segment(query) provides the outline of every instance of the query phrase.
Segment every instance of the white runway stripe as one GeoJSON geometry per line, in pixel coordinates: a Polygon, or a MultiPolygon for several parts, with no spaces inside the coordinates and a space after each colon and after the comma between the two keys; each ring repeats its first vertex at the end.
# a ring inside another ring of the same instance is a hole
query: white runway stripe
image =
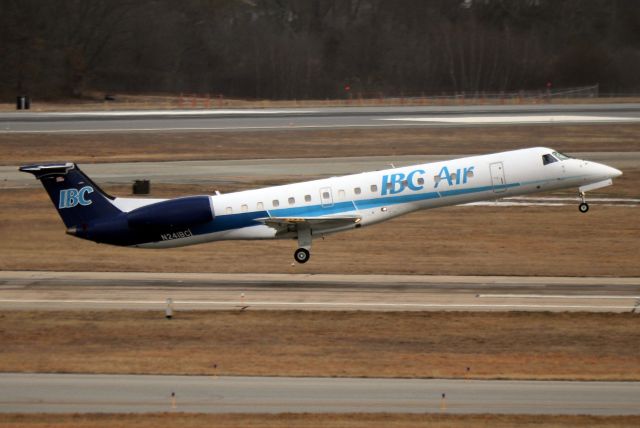
{"type": "Polygon", "coordinates": [[[530,299],[528,298],[561,299],[630,299],[640,299],[640,296],[628,295],[619,295],[615,296],[609,295],[553,295],[521,294],[480,294],[476,297],[483,298],[523,298],[530,299]]]}
{"type": "MultiPolygon", "coordinates": [[[[611,306],[595,305],[517,304],[477,304],[415,303],[382,303],[374,302],[370,303],[356,302],[305,302],[269,301],[202,301],[174,300],[173,305],[221,306],[244,307],[273,307],[277,306],[294,307],[308,307],[312,306],[329,308],[334,307],[371,308],[375,307],[398,308],[447,308],[490,309],[494,308],[529,309],[558,309],[613,310],[633,309],[633,305],[619,305],[611,306]]],[[[0,299],[0,303],[54,304],[75,304],[84,305],[89,304],[122,305],[134,304],[139,305],[165,305],[166,301],[118,300],[73,300],[17,299],[0,299]]]]}
{"type": "Polygon", "coordinates": [[[640,118],[628,117],[595,116],[577,115],[519,115],[515,116],[448,116],[416,117],[386,118],[380,120],[418,122],[444,123],[463,124],[507,124],[530,123],[568,123],[591,122],[634,122],[640,120],[640,118]]]}

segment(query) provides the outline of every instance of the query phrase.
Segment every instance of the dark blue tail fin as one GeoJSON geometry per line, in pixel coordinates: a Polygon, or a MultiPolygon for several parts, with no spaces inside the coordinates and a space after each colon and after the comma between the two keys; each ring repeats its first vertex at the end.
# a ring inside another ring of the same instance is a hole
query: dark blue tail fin
{"type": "Polygon", "coordinates": [[[20,171],[31,173],[42,182],[52,201],[68,230],[74,227],[80,229],[86,228],[87,224],[98,219],[113,217],[122,212],[110,202],[113,198],[104,192],[94,183],[73,163],[64,163],[60,164],[28,165],[19,168],[20,171]]]}

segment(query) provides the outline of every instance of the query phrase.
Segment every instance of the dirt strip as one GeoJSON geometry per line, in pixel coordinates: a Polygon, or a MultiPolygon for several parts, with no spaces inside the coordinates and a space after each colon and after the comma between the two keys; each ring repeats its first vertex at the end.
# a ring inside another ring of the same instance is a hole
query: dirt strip
{"type": "Polygon", "coordinates": [[[55,428],[62,427],[85,428],[108,428],[119,426],[142,428],[163,426],[192,428],[201,427],[233,428],[237,427],[256,428],[297,427],[304,428],[311,427],[344,428],[395,427],[410,428],[427,426],[437,428],[464,428],[489,427],[498,428],[515,427],[530,428],[543,426],[550,428],[578,427],[609,428],[634,427],[640,425],[640,416],[612,416],[608,417],[586,416],[511,415],[498,415],[378,414],[281,414],[277,415],[263,414],[218,414],[214,415],[196,414],[178,414],[163,413],[159,414],[135,415],[95,414],[45,414],[37,415],[15,414],[0,414],[0,424],[7,428],[55,428]]]}
{"type": "MultiPolygon", "coordinates": [[[[575,206],[543,207],[510,207],[472,206],[452,207],[418,212],[374,226],[334,235],[314,241],[312,259],[304,265],[292,265],[295,242],[291,240],[265,241],[236,241],[218,242],[174,249],[156,250],[115,247],[97,244],[66,235],[64,226],[43,189],[0,191],[1,220],[0,228],[3,244],[0,248],[0,270],[124,271],[171,272],[213,272],[383,274],[561,276],[640,276],[640,221],[634,207],[593,204],[588,214],[581,214],[575,206]]],[[[173,186],[168,189],[180,194],[180,188],[173,186]]]]}
{"type": "Polygon", "coordinates": [[[79,163],[110,162],[243,159],[316,157],[382,156],[448,154],[477,154],[539,146],[548,146],[564,152],[589,152],[606,151],[623,152],[640,150],[637,137],[640,133],[640,124],[600,124],[596,125],[540,125],[388,129],[302,130],[243,132],[163,132],[66,134],[20,134],[16,135],[0,134],[0,163],[4,165],[60,161],[73,161],[79,163]]]}
{"type": "Polygon", "coordinates": [[[640,316],[633,314],[560,313],[386,312],[238,311],[203,311],[177,312],[171,320],[164,319],[164,311],[6,311],[0,315],[0,367],[7,372],[260,375],[303,376],[512,379],[599,380],[640,380],[640,316]]]}

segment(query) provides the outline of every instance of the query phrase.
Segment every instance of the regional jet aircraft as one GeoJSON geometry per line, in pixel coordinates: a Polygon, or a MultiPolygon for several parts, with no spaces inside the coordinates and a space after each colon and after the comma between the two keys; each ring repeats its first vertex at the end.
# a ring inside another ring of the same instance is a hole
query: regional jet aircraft
{"type": "Polygon", "coordinates": [[[337,177],[225,194],[180,197],[175,199],[149,199],[112,197],[105,193],[73,163],[45,164],[21,166],[20,171],[31,173],[41,181],[58,211],[70,235],[100,243],[147,248],[168,248],[221,240],[297,239],[298,247],[294,254],[295,262],[304,263],[309,260],[312,240],[330,234],[379,223],[413,211],[567,188],[577,187],[581,198],[579,212],[586,213],[589,208],[585,200],[585,192],[610,185],[623,172],[605,165],[573,158],[548,148],[538,147],[337,177]]]}

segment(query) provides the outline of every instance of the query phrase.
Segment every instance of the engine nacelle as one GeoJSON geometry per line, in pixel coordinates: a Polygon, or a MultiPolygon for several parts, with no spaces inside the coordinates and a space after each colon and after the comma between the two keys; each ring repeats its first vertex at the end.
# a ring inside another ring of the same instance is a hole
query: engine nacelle
{"type": "Polygon", "coordinates": [[[170,233],[174,230],[190,227],[211,221],[215,218],[209,196],[192,196],[164,201],[141,207],[127,213],[122,212],[117,215],[98,219],[76,225],[67,230],[67,234],[97,242],[125,246],[134,245],[140,242],[158,240],[161,233],[170,233]]]}
{"type": "Polygon", "coordinates": [[[164,201],[141,207],[126,214],[129,227],[133,229],[168,229],[186,227],[212,221],[214,217],[213,207],[209,196],[191,196],[164,201]]]}

